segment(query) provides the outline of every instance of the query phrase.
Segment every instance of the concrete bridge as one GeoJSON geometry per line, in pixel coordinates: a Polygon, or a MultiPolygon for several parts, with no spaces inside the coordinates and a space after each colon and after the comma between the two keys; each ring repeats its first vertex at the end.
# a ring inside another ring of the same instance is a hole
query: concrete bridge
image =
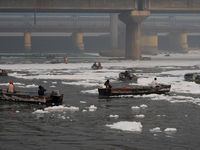
{"type": "MultiPolygon", "coordinates": [[[[111,31],[110,29],[111,37],[111,51],[117,51],[117,46],[116,44],[118,40],[117,37],[118,34],[117,29],[117,25],[118,15],[115,13],[119,13],[119,19],[126,24],[126,31],[125,54],[125,59],[131,59],[136,60],[141,59],[141,22],[150,16],[150,12],[153,13],[200,13],[200,0],[100,0],[39,0],[5,0],[7,1],[0,0],[0,8],[1,12],[63,12],[92,12],[107,13],[111,13],[111,31]]],[[[173,44],[179,49],[183,49],[187,50],[187,45],[185,42],[185,35],[181,33],[175,34],[171,39],[173,44]],[[177,46],[176,41],[179,41],[177,46]]],[[[78,41],[83,37],[79,34],[73,36],[79,39],[78,41]]],[[[27,48],[29,44],[30,36],[31,35],[27,35],[27,48]]],[[[83,44],[79,44],[81,50],[83,44]]]]}

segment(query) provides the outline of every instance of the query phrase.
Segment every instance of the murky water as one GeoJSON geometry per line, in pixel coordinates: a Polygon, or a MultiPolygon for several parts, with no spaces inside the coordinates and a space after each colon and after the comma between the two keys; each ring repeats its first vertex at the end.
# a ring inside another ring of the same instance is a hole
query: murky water
{"type": "Polygon", "coordinates": [[[17,90],[33,91],[37,91],[39,85],[43,85],[49,93],[54,89],[59,89],[64,95],[63,104],[50,104],[46,105],[40,104],[12,102],[8,101],[0,101],[0,119],[1,123],[0,150],[52,150],[57,149],[61,150],[70,149],[77,149],[86,150],[90,149],[143,150],[199,150],[200,128],[199,129],[200,120],[199,92],[191,93],[192,89],[200,86],[193,83],[188,83],[179,75],[170,71],[187,71],[191,70],[195,71],[199,70],[198,63],[189,65],[185,69],[185,66],[179,66],[175,64],[170,66],[161,64],[157,64],[153,67],[144,66],[142,61],[141,66],[132,64],[128,66],[129,62],[113,62],[114,66],[108,60],[106,65],[102,63],[105,67],[101,70],[92,71],[89,64],[74,64],[65,64],[65,67],[56,67],[43,64],[39,68],[38,64],[31,64],[29,70],[27,66],[15,64],[11,65],[2,65],[5,69],[9,70],[10,76],[0,78],[0,88],[5,88],[7,83],[11,80],[15,82],[17,90]],[[172,90],[169,95],[137,96],[102,98],[98,97],[97,89],[106,79],[110,79],[111,83],[114,87],[135,86],[139,84],[146,84],[146,78],[150,83],[154,76],[158,77],[159,81],[172,84],[172,90]],[[124,131],[110,128],[106,125],[116,123],[121,121],[140,122],[143,126],[141,132],[124,131]],[[126,68],[140,77],[138,83],[122,82],[117,79],[118,73],[126,68]],[[50,111],[47,113],[33,113],[37,110],[43,110],[46,108],[55,106],[56,105],[62,105],[66,107],[74,106],[80,109],[77,111],[50,111]],[[139,106],[144,103],[148,108],[131,109],[132,106],[139,106]],[[176,128],[177,132],[165,132],[165,128],[176,128]],[[158,126],[162,132],[151,132],[150,130],[158,126]],[[179,87],[190,87],[189,92],[183,92],[179,87]],[[91,104],[98,108],[94,111],[88,111],[91,104]],[[137,117],[135,116],[143,113],[144,118],[137,117]],[[111,115],[118,115],[117,118],[108,117],[111,115]]]}

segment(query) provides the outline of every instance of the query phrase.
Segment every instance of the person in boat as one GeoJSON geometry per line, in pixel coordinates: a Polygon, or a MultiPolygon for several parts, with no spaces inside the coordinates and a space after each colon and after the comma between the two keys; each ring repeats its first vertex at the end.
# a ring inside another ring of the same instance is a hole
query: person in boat
{"type": "Polygon", "coordinates": [[[64,61],[67,62],[68,60],[67,56],[66,58],[65,56],[64,61]]]}
{"type": "Polygon", "coordinates": [[[193,74],[193,79],[194,81],[197,77],[197,73],[193,74]]]}
{"type": "Polygon", "coordinates": [[[44,96],[44,92],[47,91],[41,86],[39,86],[38,95],[40,96],[44,96]]]}
{"type": "Polygon", "coordinates": [[[128,71],[125,71],[124,76],[126,77],[130,77],[130,75],[128,71]]]}
{"type": "Polygon", "coordinates": [[[153,78],[155,79],[152,81],[152,86],[153,88],[157,87],[161,87],[158,85],[157,78],[153,78]]]}
{"type": "Polygon", "coordinates": [[[3,69],[2,72],[3,73],[6,71],[3,69]]]}
{"type": "Polygon", "coordinates": [[[98,64],[97,68],[99,69],[101,67],[101,63],[99,61],[98,64]]]}
{"type": "Polygon", "coordinates": [[[107,87],[105,88],[111,88],[113,87],[109,84],[109,80],[108,80],[103,84],[107,87]]]}
{"type": "Polygon", "coordinates": [[[99,61],[98,63],[98,67],[101,67],[101,63],[99,61]]]}
{"type": "Polygon", "coordinates": [[[15,89],[15,86],[12,81],[8,82],[10,83],[7,88],[7,92],[12,93],[14,93],[15,89]]]}
{"type": "Polygon", "coordinates": [[[93,65],[93,66],[97,67],[97,65],[95,61],[93,65]]]}

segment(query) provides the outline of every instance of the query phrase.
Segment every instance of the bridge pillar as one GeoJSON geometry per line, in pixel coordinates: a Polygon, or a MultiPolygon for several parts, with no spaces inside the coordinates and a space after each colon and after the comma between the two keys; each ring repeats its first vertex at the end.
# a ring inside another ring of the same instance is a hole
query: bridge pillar
{"type": "Polygon", "coordinates": [[[156,34],[151,34],[147,35],[142,35],[142,54],[144,54],[157,55],[158,53],[158,35],[156,34]]]}
{"type": "Polygon", "coordinates": [[[24,38],[25,44],[24,42],[25,46],[24,49],[26,53],[30,53],[31,51],[31,33],[29,32],[25,32],[24,34],[24,38]]]}
{"type": "Polygon", "coordinates": [[[83,33],[81,32],[76,32],[72,33],[72,42],[74,51],[82,53],[84,52],[84,48],[83,37],[83,33]]]}
{"type": "Polygon", "coordinates": [[[111,13],[110,16],[110,50],[118,50],[118,14],[116,13],[111,13]]]}
{"type": "Polygon", "coordinates": [[[170,49],[175,52],[182,53],[187,53],[188,51],[187,37],[187,33],[170,33],[169,36],[169,41],[170,49]]]}
{"type": "Polygon", "coordinates": [[[118,14],[116,13],[111,13],[110,16],[110,50],[103,50],[99,52],[99,55],[103,56],[112,57],[124,57],[125,53],[124,55],[124,51],[120,50],[118,50],[118,42],[119,44],[118,39],[118,14]]]}
{"type": "Polygon", "coordinates": [[[126,24],[126,37],[125,54],[125,58],[128,59],[137,60],[141,59],[141,22],[147,18],[149,15],[150,17],[150,11],[132,11],[124,13],[123,13],[119,15],[119,19],[126,24]]]}

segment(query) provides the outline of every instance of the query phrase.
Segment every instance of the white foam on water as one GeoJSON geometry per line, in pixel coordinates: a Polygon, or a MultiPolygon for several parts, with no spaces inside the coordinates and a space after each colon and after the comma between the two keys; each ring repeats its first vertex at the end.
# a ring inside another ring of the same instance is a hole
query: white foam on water
{"type": "Polygon", "coordinates": [[[133,106],[132,105],[131,109],[137,110],[141,108],[137,106],[133,106]]]}
{"type": "Polygon", "coordinates": [[[131,122],[127,121],[119,121],[121,122],[114,123],[111,125],[106,124],[107,127],[109,127],[113,129],[117,129],[125,131],[133,131],[142,132],[142,127],[143,127],[141,123],[139,122],[134,122],[136,121],[131,122]]]}
{"type": "Polygon", "coordinates": [[[89,108],[89,111],[96,111],[97,109],[98,108],[93,105],[92,104],[89,108]]]}
{"type": "Polygon", "coordinates": [[[41,114],[48,113],[49,113],[49,111],[39,110],[37,110],[32,113],[34,114],[38,114],[43,113],[41,114]]]}
{"type": "Polygon", "coordinates": [[[175,128],[167,128],[163,131],[168,132],[176,132],[178,130],[175,128]]]}
{"type": "Polygon", "coordinates": [[[96,94],[98,93],[98,89],[93,89],[95,90],[85,90],[79,92],[85,93],[96,94]]]}
{"type": "Polygon", "coordinates": [[[120,116],[118,115],[109,115],[110,118],[118,118],[120,116]]]}
{"type": "Polygon", "coordinates": [[[140,108],[147,108],[148,106],[144,104],[140,105],[140,108]]]}
{"type": "Polygon", "coordinates": [[[159,127],[155,127],[157,128],[150,129],[150,132],[162,132],[160,128],[159,127]]]}
{"type": "MultiPolygon", "coordinates": [[[[44,79],[44,84],[46,79],[58,79],[62,80],[62,84],[74,85],[88,87],[95,87],[95,90],[84,90],[80,92],[85,93],[94,94],[98,93],[96,87],[102,86],[106,79],[110,79],[111,84],[112,86],[112,82],[118,82],[118,73],[124,71],[124,65],[127,68],[151,68],[174,69],[179,69],[183,66],[192,66],[199,65],[199,53],[191,53],[185,54],[170,54],[170,57],[165,57],[164,54],[159,54],[156,56],[151,56],[152,60],[148,61],[116,60],[111,60],[102,64],[104,69],[100,70],[91,70],[91,63],[72,63],[67,64],[67,70],[66,68],[66,64],[39,64],[2,64],[1,67],[5,69],[14,71],[13,73],[9,73],[9,75],[17,78],[28,79],[44,79]],[[109,69],[113,67],[115,69],[109,69]],[[184,60],[187,59],[187,61],[184,60]]],[[[157,77],[158,83],[168,84],[172,85],[170,90],[177,93],[184,93],[199,94],[200,90],[199,85],[193,82],[184,81],[184,74],[190,72],[200,72],[200,70],[186,70],[181,70],[167,71],[165,70],[160,73],[136,73],[137,76],[139,76],[138,82],[129,84],[130,85],[143,85],[145,86],[150,84],[154,77],[157,77]]],[[[172,103],[179,102],[192,102],[196,104],[200,104],[200,99],[189,97],[182,98],[177,96],[162,96],[157,97],[157,96],[152,94],[152,96],[136,96],[131,95],[121,96],[116,97],[141,98],[149,98],[153,100],[166,100],[172,103]]],[[[30,88],[37,87],[37,85],[26,85],[22,84],[17,86],[24,88],[30,88]]],[[[9,85],[2,83],[0,85],[4,86],[9,85]]]]}
{"type": "Polygon", "coordinates": [[[60,105],[61,106],[56,106],[48,107],[43,110],[48,111],[73,111],[71,112],[79,111],[79,107],[78,107],[73,106],[67,107],[60,105]]]}
{"type": "Polygon", "coordinates": [[[24,87],[29,88],[33,88],[38,87],[38,85],[32,84],[31,85],[27,85],[24,87]]]}
{"type": "Polygon", "coordinates": [[[52,86],[48,86],[51,87],[57,87],[53,85],[50,85],[52,86]]]}
{"type": "Polygon", "coordinates": [[[135,115],[136,118],[144,118],[146,116],[142,114],[138,114],[140,115],[135,115]]]}

